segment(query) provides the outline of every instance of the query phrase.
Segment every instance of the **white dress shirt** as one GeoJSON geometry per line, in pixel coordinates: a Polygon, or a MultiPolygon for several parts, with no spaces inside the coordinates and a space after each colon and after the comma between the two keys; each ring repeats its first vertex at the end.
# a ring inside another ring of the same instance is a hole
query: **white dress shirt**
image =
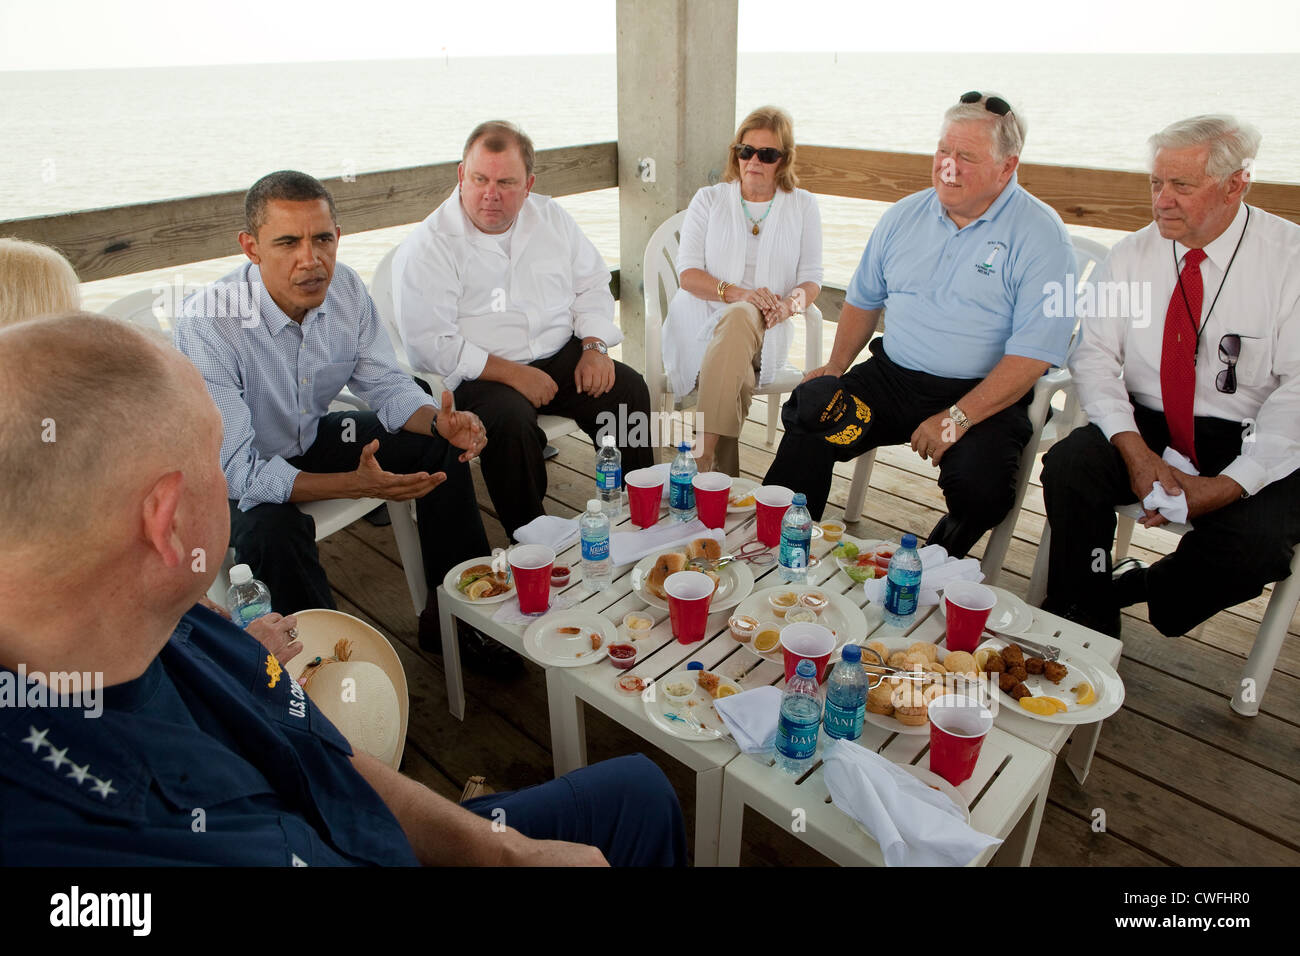
{"type": "Polygon", "coordinates": [[[500,237],[480,232],[463,212],[457,189],[403,241],[392,261],[394,306],[401,337],[412,368],[441,375],[448,390],[481,375],[489,355],[526,364],[555,354],[573,337],[598,337],[611,347],[622,341],[622,331],[613,323],[614,300],[609,288],[610,274],[599,253],[568,213],[549,197],[529,194],[503,247],[500,237]]]}
{"type": "MultiPolygon", "coordinates": [[[[741,208],[739,183],[733,181],[699,189],[691,202],[683,223],[676,266],[679,272],[698,268],[723,281],[767,288],[781,297],[807,281],[821,284],[823,277],[821,222],[814,195],[800,188],[787,192],[778,189],[756,240],[741,208]],[[753,274],[747,272],[747,255],[756,255],[753,274]]],[[[706,349],[725,305],[722,301],[702,299],[680,288],[670,302],[662,336],[663,363],[670,387],[680,399],[695,387],[706,349]]],[[[793,335],[793,325],[787,321],[765,331],[758,385],[768,385],[786,364],[793,335]]]]}
{"type": "MultiPolygon", "coordinates": [[[[1204,249],[1207,257],[1200,266],[1204,286],[1193,415],[1242,422],[1242,453],[1222,471],[1250,494],[1300,468],[1300,226],[1254,207],[1243,206],[1227,229],[1204,249]],[[1215,378],[1227,367],[1218,354],[1221,339],[1232,332],[1241,337],[1235,394],[1219,392],[1215,378]]],[[[1120,432],[1137,430],[1129,393],[1144,407],[1163,412],[1160,379],[1165,314],[1188,248],[1161,237],[1154,223],[1118,242],[1092,277],[1096,307],[1084,310],[1081,341],[1069,364],[1083,408],[1108,439],[1120,432]]]]}

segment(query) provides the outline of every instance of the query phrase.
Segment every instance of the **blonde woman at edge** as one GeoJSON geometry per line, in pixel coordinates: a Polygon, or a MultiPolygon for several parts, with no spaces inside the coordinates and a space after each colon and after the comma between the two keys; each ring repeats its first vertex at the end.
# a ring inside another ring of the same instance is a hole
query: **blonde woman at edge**
{"type": "Polygon", "coordinates": [[[70,264],[54,249],[38,243],[10,238],[0,238],[0,328],[35,317],[77,310],[80,306],[80,294],[78,277],[70,264]]]}
{"type": "Polygon", "coordinates": [[[783,109],[762,106],[743,120],[729,149],[723,183],[700,189],[691,201],[682,228],[678,258],[680,288],[670,303],[663,331],[663,358],[669,385],[679,399],[699,386],[698,405],[703,427],[697,465],[701,471],[716,470],[739,475],[738,438],[756,386],[769,384],[786,363],[794,331],[789,320],[817,298],[823,276],[820,214],[812,193],[798,188],[794,173],[795,147],[791,118],[783,109]]]}

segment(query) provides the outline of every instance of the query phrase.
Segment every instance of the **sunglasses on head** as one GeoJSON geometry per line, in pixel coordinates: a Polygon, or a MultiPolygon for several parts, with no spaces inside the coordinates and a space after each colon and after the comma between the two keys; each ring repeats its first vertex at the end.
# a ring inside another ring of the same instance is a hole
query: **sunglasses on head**
{"type": "Polygon", "coordinates": [[[1234,394],[1237,388],[1235,368],[1240,356],[1241,341],[1239,335],[1230,333],[1223,336],[1219,344],[1219,359],[1228,366],[1216,375],[1216,388],[1221,392],[1227,394],[1234,394]]]}
{"type": "Polygon", "coordinates": [[[775,164],[784,156],[780,150],[771,147],[761,148],[756,148],[746,144],[738,144],[734,148],[740,161],[747,161],[756,155],[763,164],[775,164]]]}
{"type": "MultiPolygon", "coordinates": [[[[996,96],[990,96],[984,103],[986,110],[999,116],[1004,116],[1013,111],[1010,105],[1004,100],[996,96]]],[[[979,102],[983,97],[983,93],[976,91],[970,91],[960,96],[960,102],[966,104],[979,102]]]]}

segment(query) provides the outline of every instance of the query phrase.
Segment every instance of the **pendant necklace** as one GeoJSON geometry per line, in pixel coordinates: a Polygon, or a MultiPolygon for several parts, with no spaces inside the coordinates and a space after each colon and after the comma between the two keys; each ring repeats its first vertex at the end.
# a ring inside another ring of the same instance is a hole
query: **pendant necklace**
{"type": "Polygon", "coordinates": [[[766,219],[772,208],[775,198],[775,194],[768,204],[766,209],[761,217],[755,219],[750,215],[748,206],[742,195],[741,198],[742,208],[748,221],[752,224],[752,234],[756,236],[760,234],[760,224],[766,219]]]}

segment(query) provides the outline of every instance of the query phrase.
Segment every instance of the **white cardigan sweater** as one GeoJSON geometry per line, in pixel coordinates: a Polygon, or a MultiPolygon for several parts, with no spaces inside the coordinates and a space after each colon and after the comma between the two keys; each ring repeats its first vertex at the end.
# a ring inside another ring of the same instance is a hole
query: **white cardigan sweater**
{"type": "MultiPolygon", "coordinates": [[[[778,189],[771,209],[760,231],[755,283],[783,296],[804,282],[823,282],[821,218],[814,196],[803,188],[787,192],[778,189]]],[[[739,284],[745,272],[745,246],[750,227],[741,209],[739,182],[727,182],[700,189],[691,201],[682,229],[677,264],[678,273],[691,268],[703,270],[721,280],[739,284]]],[[[679,399],[694,389],[705,351],[725,303],[716,300],[706,301],[680,288],[671,300],[662,335],[663,362],[670,387],[679,399]]],[[[786,364],[793,333],[791,323],[783,322],[765,332],[758,385],[768,385],[786,364]]]]}

